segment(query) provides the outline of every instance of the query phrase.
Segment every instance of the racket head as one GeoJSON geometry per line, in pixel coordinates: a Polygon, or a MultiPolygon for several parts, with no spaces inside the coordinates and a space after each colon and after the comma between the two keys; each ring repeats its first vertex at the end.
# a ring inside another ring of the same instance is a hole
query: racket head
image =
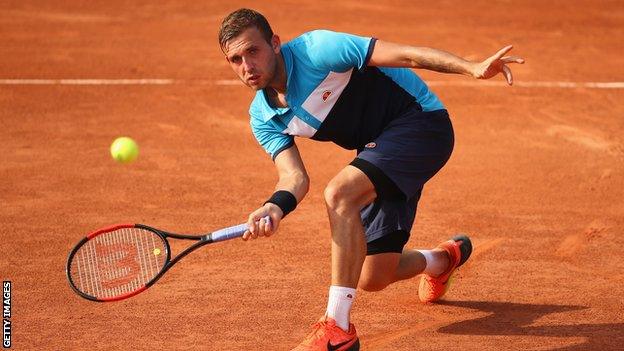
{"type": "Polygon", "coordinates": [[[77,294],[86,299],[101,302],[118,301],[135,295],[143,291],[153,284],[167,268],[170,261],[170,248],[165,236],[155,229],[144,225],[136,224],[120,224],[98,230],[89,234],[79,242],[75,246],[69,254],[66,266],[66,273],[70,285],[77,294]]]}

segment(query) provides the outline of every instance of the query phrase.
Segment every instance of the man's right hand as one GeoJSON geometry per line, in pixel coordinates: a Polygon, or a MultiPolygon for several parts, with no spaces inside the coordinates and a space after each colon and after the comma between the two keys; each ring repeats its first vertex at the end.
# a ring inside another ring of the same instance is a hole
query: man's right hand
{"type": "Polygon", "coordinates": [[[264,236],[268,237],[275,233],[283,216],[282,210],[276,205],[272,203],[266,203],[265,205],[259,208],[250,214],[247,222],[249,229],[243,234],[242,239],[244,240],[255,239],[264,236]],[[270,224],[264,217],[270,216],[271,222],[270,224]]]}

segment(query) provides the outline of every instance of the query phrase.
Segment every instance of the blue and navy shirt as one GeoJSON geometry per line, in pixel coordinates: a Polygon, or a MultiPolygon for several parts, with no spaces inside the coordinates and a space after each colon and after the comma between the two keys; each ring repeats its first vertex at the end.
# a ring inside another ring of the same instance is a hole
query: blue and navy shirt
{"type": "Polygon", "coordinates": [[[322,30],[306,33],[283,45],[281,49],[287,76],[287,108],[279,108],[271,106],[264,90],[259,90],[250,106],[251,126],[254,135],[263,148],[274,158],[282,151],[294,145],[294,136],[306,137],[316,140],[333,142],[347,149],[356,149],[375,139],[388,123],[415,105],[426,112],[445,108],[441,102],[412,70],[405,68],[367,67],[376,39],[322,30]]]}

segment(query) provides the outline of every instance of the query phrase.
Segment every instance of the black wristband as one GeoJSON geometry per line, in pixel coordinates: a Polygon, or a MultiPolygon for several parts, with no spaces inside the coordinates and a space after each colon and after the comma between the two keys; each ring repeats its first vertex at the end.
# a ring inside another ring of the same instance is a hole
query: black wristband
{"type": "Polygon", "coordinates": [[[289,213],[295,209],[297,205],[297,201],[295,196],[291,192],[283,190],[277,190],[264,204],[268,203],[272,203],[278,206],[282,210],[283,214],[283,218],[289,213]]]}

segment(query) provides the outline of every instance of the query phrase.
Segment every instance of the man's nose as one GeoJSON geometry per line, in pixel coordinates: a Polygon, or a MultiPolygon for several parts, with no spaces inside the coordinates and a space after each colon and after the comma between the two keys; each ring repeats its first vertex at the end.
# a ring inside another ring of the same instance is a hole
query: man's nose
{"type": "Polygon", "coordinates": [[[254,68],[254,64],[251,60],[244,58],[243,59],[243,68],[245,72],[252,72],[254,68]]]}

